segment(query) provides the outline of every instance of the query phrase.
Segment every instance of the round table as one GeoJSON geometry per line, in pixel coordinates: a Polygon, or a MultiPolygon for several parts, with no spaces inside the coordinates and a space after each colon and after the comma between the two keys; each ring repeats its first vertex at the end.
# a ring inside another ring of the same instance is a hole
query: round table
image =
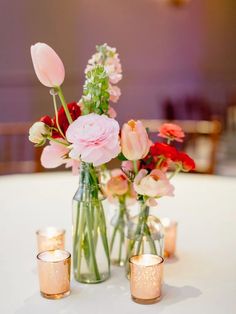
{"type": "Polygon", "coordinates": [[[140,305],[133,302],[130,297],[129,282],[125,277],[123,268],[113,267],[110,279],[103,283],[95,285],[89,285],[77,283],[72,279],[70,296],[60,300],[48,300],[40,297],[36,264],[36,241],[35,232],[39,227],[49,226],[64,227],[67,231],[67,249],[71,251],[71,200],[77,186],[78,179],[67,172],[4,176],[0,177],[0,211],[1,215],[0,224],[1,251],[0,258],[0,314],[7,314],[75,314],[79,313],[98,314],[137,314],[141,313],[184,314],[195,313],[236,314],[236,226],[236,178],[230,178],[213,176],[182,174],[175,178],[173,182],[176,188],[174,198],[167,197],[160,200],[156,213],[159,217],[168,216],[177,220],[179,224],[178,229],[177,255],[175,259],[165,263],[163,295],[161,302],[153,305],[140,305]]]}

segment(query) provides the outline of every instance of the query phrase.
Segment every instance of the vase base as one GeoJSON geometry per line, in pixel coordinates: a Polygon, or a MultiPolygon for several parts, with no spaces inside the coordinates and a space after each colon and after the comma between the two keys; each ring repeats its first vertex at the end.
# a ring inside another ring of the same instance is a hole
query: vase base
{"type": "Polygon", "coordinates": [[[143,299],[137,298],[132,295],[132,297],[131,295],[132,299],[135,303],[147,305],[148,304],[153,304],[159,302],[161,300],[161,296],[151,299],[143,299]]]}
{"type": "Polygon", "coordinates": [[[94,275],[86,274],[81,275],[78,277],[74,276],[75,280],[81,283],[91,284],[95,284],[103,282],[107,280],[108,278],[109,280],[110,274],[108,273],[102,273],[101,275],[100,273],[100,278],[98,279],[94,279],[94,275]]]}
{"type": "Polygon", "coordinates": [[[66,297],[70,295],[70,290],[62,293],[54,294],[48,294],[41,291],[40,293],[42,297],[49,299],[60,299],[66,297]]]}
{"type": "Polygon", "coordinates": [[[120,260],[112,259],[111,262],[112,265],[122,267],[125,265],[125,261],[124,260],[120,260]]]}

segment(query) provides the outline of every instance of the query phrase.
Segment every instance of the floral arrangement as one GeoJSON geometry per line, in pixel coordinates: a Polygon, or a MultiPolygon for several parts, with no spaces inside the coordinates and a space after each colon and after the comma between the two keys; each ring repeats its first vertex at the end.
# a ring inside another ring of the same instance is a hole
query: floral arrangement
{"type": "Polygon", "coordinates": [[[110,266],[109,247],[107,237],[103,207],[99,196],[101,192],[105,193],[110,201],[117,201],[119,205],[118,219],[115,224],[110,243],[110,252],[112,252],[116,234],[120,234],[119,264],[121,260],[121,247],[124,241],[124,230],[127,202],[131,199],[140,201],[141,206],[134,234],[128,245],[127,259],[132,253],[139,254],[145,239],[149,243],[151,253],[162,255],[161,248],[158,252],[148,221],[150,206],[156,206],[159,198],[165,196],[173,196],[174,187],[170,182],[171,178],[181,171],[187,172],[193,170],[195,166],[194,161],[185,153],[177,150],[173,145],[174,141],[183,142],[184,132],[179,126],[168,123],[161,126],[158,135],[164,142],[151,143],[147,131],[141,122],[132,120],[124,124],[121,131],[118,123],[115,119],[116,113],[109,103],[116,103],[122,93],[116,84],[122,79],[122,70],[120,60],[115,48],[112,48],[105,44],[96,47],[96,52],[88,62],[85,71],[85,82],[83,88],[83,93],[79,101],[67,103],[61,87],[65,77],[65,70],[62,61],[53,49],[44,43],[38,43],[31,47],[31,54],[35,72],[40,82],[50,89],[55,115],[51,117],[47,115],[39,119],[29,130],[29,140],[37,146],[45,146],[41,156],[41,163],[46,168],[54,168],[64,164],[68,167],[72,167],[73,173],[77,173],[80,167],[80,186],[74,198],[75,207],[74,212],[74,225],[73,232],[74,236],[73,255],[74,273],[77,280],[84,282],[99,282],[104,280],[109,276],[110,266]],[[111,172],[111,177],[102,189],[99,178],[99,167],[117,157],[123,162],[120,169],[111,172]],[[107,270],[104,270],[97,254],[99,240],[107,262],[107,270]],[[57,104],[59,98],[61,106],[57,104]]]}
{"type": "Polygon", "coordinates": [[[74,173],[77,172],[79,161],[92,163],[96,166],[106,163],[116,156],[120,151],[119,138],[118,140],[119,127],[118,123],[114,120],[116,113],[114,109],[110,106],[109,102],[117,102],[121,94],[120,90],[116,85],[122,78],[122,71],[120,61],[115,48],[111,48],[106,44],[96,47],[97,51],[89,61],[85,71],[86,78],[83,90],[83,94],[78,103],[75,102],[67,103],[63,94],[61,86],[65,77],[65,70],[62,61],[53,49],[44,43],[38,43],[31,47],[31,54],[34,67],[37,76],[40,82],[44,85],[51,88],[50,92],[52,96],[55,113],[55,117],[44,116],[30,128],[29,135],[29,140],[37,146],[44,146],[49,140],[49,145],[45,147],[42,153],[41,160],[42,165],[46,168],[55,168],[63,164],[67,167],[73,167],[74,173]],[[56,99],[58,95],[61,102],[61,106],[58,110],[56,99]]]}
{"type": "Polygon", "coordinates": [[[106,163],[117,156],[121,151],[119,135],[120,130],[118,122],[114,118],[116,114],[114,109],[110,106],[110,102],[117,102],[121,94],[120,89],[115,85],[122,79],[122,71],[120,61],[115,49],[110,47],[106,44],[96,47],[96,52],[89,61],[85,71],[85,82],[83,88],[83,94],[79,102],[67,103],[61,87],[65,77],[65,70],[62,61],[53,49],[44,43],[38,43],[31,47],[31,55],[36,75],[41,83],[50,88],[55,113],[55,117],[44,116],[29,129],[29,140],[37,146],[43,146],[48,142],[41,155],[41,164],[47,168],[54,168],[64,164],[68,167],[72,167],[75,174],[80,166],[79,188],[74,197],[73,206],[73,262],[75,279],[82,282],[100,282],[108,278],[110,273],[110,261],[105,218],[104,212],[100,196],[101,191],[97,167],[106,163]],[[104,261],[101,261],[97,251],[103,252],[104,261]],[[56,105],[59,96],[61,104],[60,108],[56,105]]]}
{"type": "Polygon", "coordinates": [[[149,210],[150,206],[156,206],[158,199],[164,196],[173,196],[174,186],[169,182],[174,175],[181,171],[187,172],[195,169],[195,163],[186,153],[179,151],[173,146],[173,141],[182,142],[185,135],[182,129],[178,126],[174,124],[168,123],[163,124],[159,130],[158,136],[166,140],[166,143],[158,142],[152,143],[149,138],[146,130],[140,121],[131,120],[124,124],[121,133],[121,140],[122,154],[121,158],[127,160],[122,162],[122,170],[133,184],[133,188],[137,194],[137,198],[140,203],[140,213],[134,230],[128,245],[127,260],[132,254],[139,255],[144,249],[144,242],[149,242],[149,251],[153,254],[163,255],[163,245],[160,237],[157,246],[148,221],[149,217],[149,210]],[[168,175],[168,170],[173,171],[168,175]]]}

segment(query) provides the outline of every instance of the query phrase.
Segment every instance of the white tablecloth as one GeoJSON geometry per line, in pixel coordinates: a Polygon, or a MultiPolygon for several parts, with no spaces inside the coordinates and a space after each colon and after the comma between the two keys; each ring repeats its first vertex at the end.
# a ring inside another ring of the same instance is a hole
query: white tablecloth
{"type": "Polygon", "coordinates": [[[174,217],[179,223],[177,256],[176,260],[165,264],[165,282],[162,302],[152,305],[139,305],[131,301],[128,281],[124,276],[123,269],[117,268],[112,268],[111,278],[102,284],[92,285],[79,284],[72,279],[72,292],[70,296],[64,299],[54,301],[43,299],[39,293],[36,263],[36,245],[35,230],[44,226],[55,226],[67,228],[67,247],[70,251],[71,223],[71,200],[77,185],[77,178],[68,173],[54,173],[48,174],[19,175],[0,177],[0,237],[1,241],[0,256],[0,314],[16,314],[95,314],[133,314],[145,313],[180,314],[198,313],[205,314],[236,314],[236,179],[210,176],[186,175],[179,175],[174,181],[176,188],[176,197],[160,200],[156,215],[174,217]]]}

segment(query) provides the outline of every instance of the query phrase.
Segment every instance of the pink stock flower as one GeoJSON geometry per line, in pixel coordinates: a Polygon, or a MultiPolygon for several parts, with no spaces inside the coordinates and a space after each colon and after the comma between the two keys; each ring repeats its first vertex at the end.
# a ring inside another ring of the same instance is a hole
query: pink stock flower
{"type": "Polygon", "coordinates": [[[115,56],[108,58],[107,59],[105,63],[105,68],[107,72],[109,77],[110,83],[115,84],[117,84],[122,78],[122,70],[120,61],[118,55],[115,55],[115,56]]]}
{"type": "Polygon", "coordinates": [[[120,88],[116,86],[110,85],[109,89],[110,97],[110,101],[111,101],[115,103],[118,101],[121,95],[121,92],[120,88]]]}
{"type": "Polygon", "coordinates": [[[173,196],[174,187],[170,183],[166,176],[166,174],[161,171],[162,170],[156,169],[152,170],[150,174],[148,174],[148,171],[144,169],[141,169],[137,175],[134,180],[134,188],[137,193],[141,195],[144,195],[149,197],[154,198],[165,196],[173,196]]]}
{"type": "Polygon", "coordinates": [[[91,114],[81,116],[71,124],[67,130],[66,135],[68,141],[72,143],[72,149],[69,155],[72,159],[77,159],[81,158],[82,161],[90,163],[93,163],[94,166],[98,166],[107,162],[114,158],[118,155],[120,151],[119,136],[119,125],[117,121],[104,115],[100,115],[93,113],[89,113],[91,114]]]}
{"type": "Polygon", "coordinates": [[[65,73],[64,66],[61,60],[54,50],[51,47],[44,43],[38,43],[31,46],[31,55],[34,68],[36,74],[40,82],[44,85],[48,87],[53,87],[60,86],[63,82],[65,77],[65,73]]]}
{"type": "Polygon", "coordinates": [[[107,113],[109,117],[115,119],[117,115],[117,114],[114,108],[110,106],[107,113]]]}
{"type": "MultiPolygon", "coordinates": [[[[57,143],[52,141],[50,141],[48,146],[45,147],[41,155],[41,162],[44,168],[55,168],[65,163],[66,163],[66,156],[69,152],[69,148],[66,146],[62,144],[57,143]]],[[[61,143],[65,143],[65,141],[61,139],[61,143]]]]}
{"type": "Polygon", "coordinates": [[[129,122],[124,124],[121,133],[121,142],[122,152],[125,157],[129,160],[136,160],[144,158],[148,153],[149,152],[150,144],[147,132],[143,125],[141,121],[137,121],[131,120],[129,122]]]}
{"type": "Polygon", "coordinates": [[[160,132],[158,135],[159,137],[166,138],[170,140],[175,140],[179,142],[182,142],[185,135],[181,127],[175,124],[169,123],[165,123],[159,128],[159,132],[160,132]]]}

